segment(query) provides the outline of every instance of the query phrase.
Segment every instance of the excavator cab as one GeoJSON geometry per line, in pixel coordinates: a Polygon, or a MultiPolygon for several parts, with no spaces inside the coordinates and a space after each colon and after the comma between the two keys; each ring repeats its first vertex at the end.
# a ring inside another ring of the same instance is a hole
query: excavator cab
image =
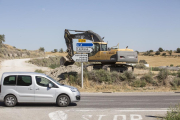
{"type": "Polygon", "coordinates": [[[107,51],[107,43],[105,42],[93,42],[93,49],[92,47],[93,50],[90,54],[89,52],[89,57],[93,56],[97,55],[95,54],[101,51],[107,51]]]}

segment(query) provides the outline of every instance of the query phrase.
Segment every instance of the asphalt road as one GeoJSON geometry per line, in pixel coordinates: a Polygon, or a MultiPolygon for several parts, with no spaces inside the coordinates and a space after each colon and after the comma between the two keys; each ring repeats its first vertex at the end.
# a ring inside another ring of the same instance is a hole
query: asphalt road
{"type": "Polygon", "coordinates": [[[167,112],[169,107],[176,105],[180,102],[180,93],[176,93],[170,92],[172,93],[82,93],[81,101],[77,103],[73,103],[66,107],[57,107],[56,104],[29,104],[21,103],[14,107],[10,108],[5,107],[3,103],[0,103],[0,118],[8,120],[15,119],[20,120],[29,119],[58,120],[153,120],[159,118],[163,118],[167,112]]]}

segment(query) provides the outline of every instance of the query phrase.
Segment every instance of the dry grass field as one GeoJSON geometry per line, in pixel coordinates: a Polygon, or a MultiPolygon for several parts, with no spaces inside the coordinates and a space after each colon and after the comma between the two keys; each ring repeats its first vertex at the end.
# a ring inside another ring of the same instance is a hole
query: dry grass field
{"type": "MultiPolygon", "coordinates": [[[[155,56],[157,55],[153,56],[142,56],[141,53],[138,57],[139,60],[146,60],[147,62],[150,66],[151,67],[166,66],[170,66],[172,64],[175,66],[180,65],[180,57],[170,56],[165,56],[167,57],[163,56],[155,56]]],[[[46,56],[65,56],[68,54],[66,53],[60,53],[58,52],[54,53],[50,52],[46,52],[46,56]]],[[[179,53],[173,53],[174,55],[177,54],[175,55],[180,55],[179,53]]]]}
{"type": "Polygon", "coordinates": [[[138,56],[138,59],[141,60],[146,60],[147,62],[150,66],[151,67],[166,66],[170,66],[172,64],[175,66],[180,65],[180,57],[169,56],[163,57],[165,56],[138,56]]]}

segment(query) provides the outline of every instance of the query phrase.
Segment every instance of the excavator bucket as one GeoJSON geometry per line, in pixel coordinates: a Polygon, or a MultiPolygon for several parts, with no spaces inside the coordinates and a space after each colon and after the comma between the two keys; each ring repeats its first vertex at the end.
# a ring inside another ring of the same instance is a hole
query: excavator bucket
{"type": "Polygon", "coordinates": [[[60,60],[60,65],[62,65],[66,66],[74,64],[74,61],[72,60],[70,60],[66,57],[61,57],[60,60]]]}

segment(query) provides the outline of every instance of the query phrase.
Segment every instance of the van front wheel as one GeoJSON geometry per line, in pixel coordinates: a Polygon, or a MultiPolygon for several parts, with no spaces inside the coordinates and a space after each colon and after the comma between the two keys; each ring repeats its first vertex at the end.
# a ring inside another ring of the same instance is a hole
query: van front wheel
{"type": "Polygon", "coordinates": [[[69,105],[70,101],[69,97],[66,95],[60,95],[57,100],[57,102],[58,106],[63,107],[65,107],[69,105]]]}
{"type": "Polygon", "coordinates": [[[5,105],[8,107],[14,107],[16,105],[17,101],[16,97],[13,95],[7,95],[4,100],[5,105]]]}

